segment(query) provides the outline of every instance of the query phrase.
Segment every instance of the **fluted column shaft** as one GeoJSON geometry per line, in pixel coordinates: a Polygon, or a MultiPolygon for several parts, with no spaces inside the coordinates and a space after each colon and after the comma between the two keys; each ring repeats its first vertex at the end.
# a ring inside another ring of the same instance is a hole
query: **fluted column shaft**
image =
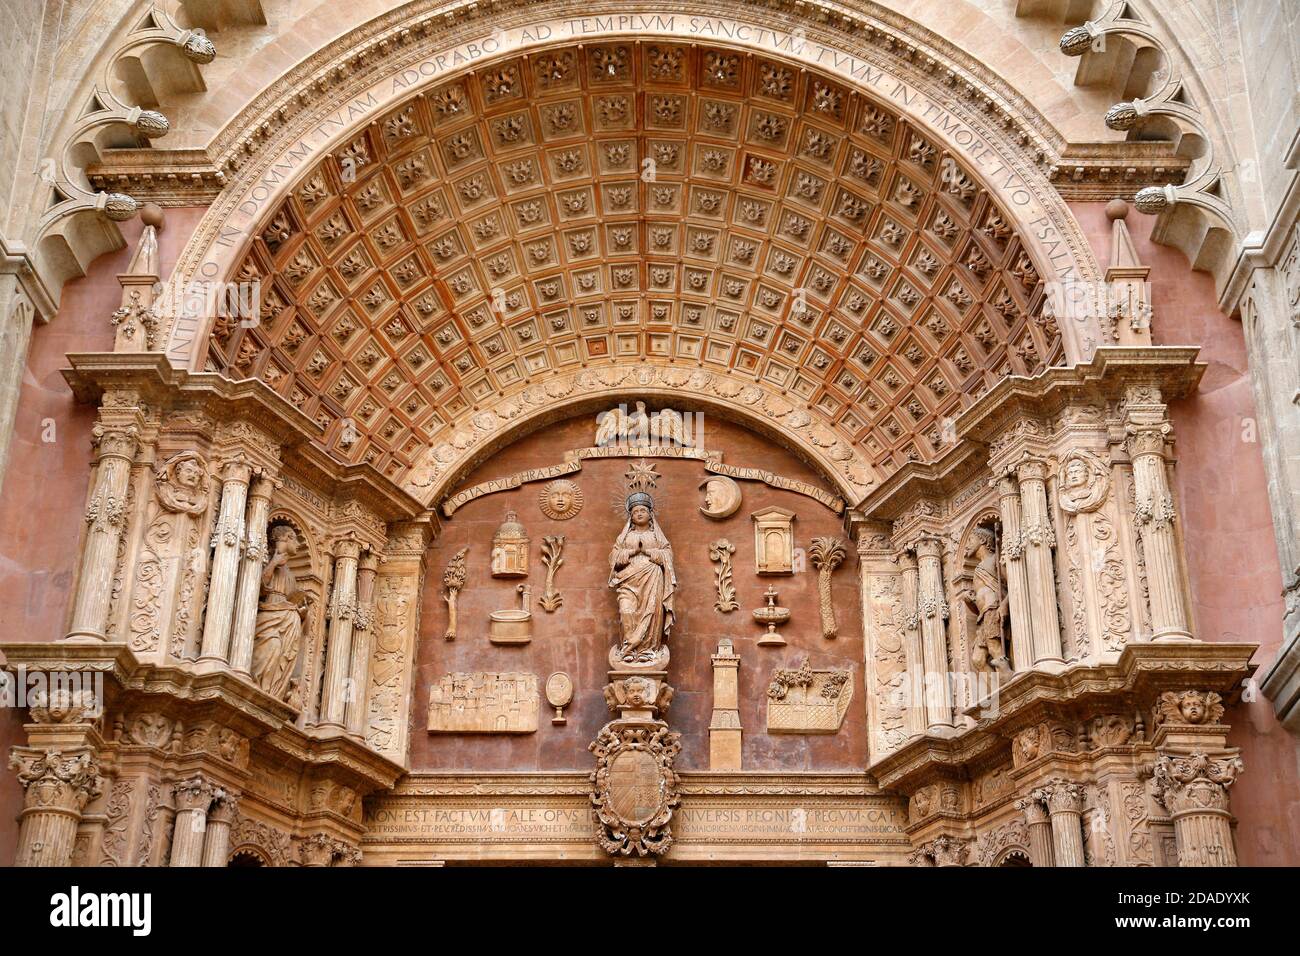
{"type": "Polygon", "coordinates": [[[193,778],[177,785],[174,789],[176,808],[170,863],[170,867],[196,867],[202,864],[208,813],[217,791],[200,778],[193,778]]]}
{"type": "Polygon", "coordinates": [[[948,610],[944,594],[941,561],[941,541],[936,537],[926,536],[917,543],[918,583],[918,604],[921,630],[925,693],[925,710],[927,730],[937,730],[952,727],[952,711],[945,620],[948,610]]]}
{"type": "Polygon", "coordinates": [[[1142,542],[1147,572],[1153,640],[1183,641],[1192,640],[1184,598],[1174,527],[1176,512],[1165,469],[1164,446],[1170,427],[1167,423],[1146,425],[1128,424],[1128,448],[1132,461],[1137,528],[1142,542]]]}
{"type": "Polygon", "coordinates": [[[65,757],[59,750],[35,751],[18,749],[9,761],[25,791],[24,807],[20,815],[20,825],[15,865],[25,867],[64,867],[70,865],[82,812],[89,801],[102,792],[97,763],[90,751],[65,757]]]}
{"type": "Polygon", "coordinates": [[[330,608],[330,619],[320,723],[345,729],[345,716],[351,676],[352,648],[358,565],[361,546],[356,540],[343,540],[338,543],[335,554],[334,584],[330,608]]]}
{"type": "Polygon", "coordinates": [[[997,480],[997,487],[1002,527],[1002,556],[1011,625],[1012,661],[1014,671],[1031,669],[1034,659],[1030,611],[1028,573],[1025,565],[1022,538],[1021,505],[1019,487],[1013,475],[1007,473],[997,480]]]}
{"type": "Polygon", "coordinates": [[[268,557],[267,528],[271,498],[277,483],[275,479],[265,474],[259,474],[253,481],[249,491],[247,514],[247,532],[238,573],[229,660],[232,670],[251,681],[251,664],[263,567],[268,557]]]}
{"type": "Polygon", "coordinates": [[[1076,784],[1058,781],[1047,786],[1042,792],[1042,798],[1046,804],[1050,817],[1055,865],[1061,867],[1082,867],[1086,865],[1082,832],[1083,788],[1076,784]]]}
{"type": "Polygon", "coordinates": [[[1051,820],[1044,804],[1040,799],[1030,797],[1017,801],[1016,807],[1024,813],[1028,831],[1030,844],[1029,851],[1033,867],[1050,867],[1055,866],[1051,820]]]}
{"type": "Polygon", "coordinates": [[[900,557],[902,595],[904,619],[904,648],[907,689],[906,707],[904,715],[906,731],[909,737],[921,735],[926,731],[924,674],[925,668],[918,605],[918,566],[915,554],[906,550],[900,557]]]}
{"type": "Polygon", "coordinates": [[[231,828],[236,809],[236,803],[233,797],[227,795],[214,800],[208,813],[206,831],[204,835],[201,860],[201,867],[224,867],[228,866],[231,828]]]}
{"type": "Polygon", "coordinates": [[[131,465],[137,449],[138,430],[133,426],[110,427],[101,424],[95,426],[93,439],[99,452],[93,482],[93,490],[85,517],[87,531],[83,545],[81,565],[67,640],[77,642],[106,641],[107,618],[119,543],[126,523],[126,501],[131,465]]]}
{"type": "Polygon", "coordinates": [[[224,465],[219,515],[213,533],[213,554],[206,612],[199,661],[226,664],[228,657],[241,551],[244,543],[245,509],[252,466],[244,461],[233,458],[224,465]]]}
{"type": "Polygon", "coordinates": [[[1053,551],[1056,542],[1048,509],[1045,486],[1047,463],[1042,459],[1026,456],[1017,467],[1023,523],[1020,536],[1026,573],[1034,664],[1063,664],[1055,578],[1053,551]]]}
{"type": "Polygon", "coordinates": [[[357,594],[352,641],[350,675],[352,692],[346,703],[345,715],[348,732],[355,734],[362,733],[366,725],[370,659],[375,610],[374,599],[375,583],[380,556],[367,550],[360,559],[357,577],[357,594]]]}

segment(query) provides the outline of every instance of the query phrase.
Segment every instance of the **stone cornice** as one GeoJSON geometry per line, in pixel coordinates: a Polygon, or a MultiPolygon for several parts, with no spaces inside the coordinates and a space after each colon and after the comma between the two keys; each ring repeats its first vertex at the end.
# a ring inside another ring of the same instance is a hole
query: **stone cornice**
{"type": "MultiPolygon", "coordinates": [[[[391,798],[437,796],[477,797],[549,795],[589,797],[590,785],[588,772],[416,772],[405,775],[386,796],[391,798]]],[[[893,800],[893,794],[881,793],[867,774],[860,772],[837,773],[815,772],[733,772],[683,771],[678,774],[683,795],[840,796],[877,796],[893,800]]]]}
{"type": "Polygon", "coordinates": [[[1116,711],[1129,712],[1142,705],[1149,706],[1162,691],[1189,688],[1217,691],[1227,699],[1256,668],[1249,662],[1258,645],[1194,642],[1128,644],[1116,662],[1074,665],[1061,672],[1029,671],[1017,674],[999,691],[995,716],[980,717],[980,703],[965,712],[978,720],[974,727],[948,737],[918,736],[867,769],[881,787],[909,792],[933,777],[964,777],[968,765],[998,749],[1006,749],[1010,736],[1036,722],[1068,714],[1072,721],[1116,711]]]}
{"type": "Polygon", "coordinates": [[[1070,401],[1098,401],[1121,396],[1126,386],[1139,384],[1158,386],[1165,401],[1181,398],[1193,393],[1208,365],[1194,361],[1200,348],[1177,346],[1105,346],[1098,349],[1090,361],[1069,367],[1053,367],[1033,377],[1011,376],[1003,379],[957,417],[956,430],[959,438],[988,442],[1007,419],[1014,417],[1045,419],[1057,414],[1070,401]]]}
{"type": "Polygon", "coordinates": [[[1048,171],[1048,179],[1066,201],[1107,201],[1114,198],[1132,200],[1137,191],[1147,186],[1180,185],[1185,181],[1191,161],[1174,154],[1172,144],[1167,142],[1121,142],[1069,143],[1048,171]]]}
{"type": "Polygon", "coordinates": [[[281,447],[285,467],[293,467],[321,493],[356,499],[386,521],[411,519],[425,511],[421,504],[368,463],[340,463],[312,442],[319,434],[318,425],[257,378],[234,381],[216,373],[189,371],[175,367],[163,353],[75,353],[67,355],[71,367],[62,372],[79,402],[96,404],[107,390],[119,388],[138,390],[144,400],[156,406],[191,409],[247,420],[264,429],[281,447]]]}
{"type": "Polygon", "coordinates": [[[306,733],[294,725],[295,713],[288,705],[264,693],[260,688],[225,671],[198,673],[180,666],[159,666],[141,663],[125,644],[97,643],[6,643],[4,647],[10,667],[23,666],[30,671],[63,672],[100,672],[113,681],[115,697],[164,698],[182,705],[187,721],[208,720],[232,729],[276,751],[285,762],[301,764],[301,769],[326,770],[362,793],[391,787],[405,769],[399,764],[368,749],[360,740],[344,735],[318,736],[306,733]]]}
{"type": "Polygon", "coordinates": [[[909,463],[887,477],[867,497],[859,508],[869,519],[886,520],[896,519],[921,498],[942,498],[958,492],[986,464],[988,445],[1008,421],[1018,418],[1045,420],[1057,415],[1069,402],[1096,402],[1119,397],[1128,384],[1158,385],[1165,401],[1184,397],[1194,392],[1207,365],[1195,361],[1199,348],[1174,346],[1131,347],[1111,346],[1098,348],[1090,362],[1068,367],[1052,367],[1033,377],[1007,376],[958,416],[955,423],[957,440],[946,453],[929,463],[909,463]]]}

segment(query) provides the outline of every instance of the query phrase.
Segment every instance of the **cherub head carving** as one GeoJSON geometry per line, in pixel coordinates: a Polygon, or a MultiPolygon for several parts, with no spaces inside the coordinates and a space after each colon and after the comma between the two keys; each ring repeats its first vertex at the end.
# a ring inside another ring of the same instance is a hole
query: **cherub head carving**
{"type": "Polygon", "coordinates": [[[1223,717],[1224,709],[1221,696],[1217,692],[1190,690],[1182,691],[1167,691],[1162,694],[1157,706],[1157,722],[1162,723],[1168,722],[1194,725],[1219,723],[1223,717]]]}

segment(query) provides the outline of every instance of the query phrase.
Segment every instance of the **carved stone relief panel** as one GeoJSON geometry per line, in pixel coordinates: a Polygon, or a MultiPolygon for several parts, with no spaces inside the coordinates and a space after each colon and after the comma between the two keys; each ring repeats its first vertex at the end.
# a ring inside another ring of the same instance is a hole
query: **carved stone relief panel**
{"type": "Polygon", "coordinates": [[[537,731],[539,697],[537,675],[523,673],[456,673],[444,675],[431,689],[428,713],[428,730],[433,733],[532,733],[537,731]]]}
{"type": "Polygon", "coordinates": [[[774,671],[767,690],[767,729],[769,733],[834,733],[839,730],[853,696],[852,672],[847,670],[812,670],[806,658],[799,667],[794,669],[779,668],[774,671]]]}

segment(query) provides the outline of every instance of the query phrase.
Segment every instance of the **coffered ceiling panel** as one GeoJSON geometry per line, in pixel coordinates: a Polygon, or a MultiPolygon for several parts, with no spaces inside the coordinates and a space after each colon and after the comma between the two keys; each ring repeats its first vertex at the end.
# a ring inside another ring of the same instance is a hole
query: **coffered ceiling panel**
{"type": "Polygon", "coordinates": [[[651,361],[727,372],[772,387],[828,417],[883,473],[935,455],[945,441],[945,421],[1006,374],[1030,374],[1063,358],[1058,328],[1043,311],[1043,286],[1013,224],[967,169],[896,114],[814,71],[725,49],[628,42],[554,50],[501,63],[430,88],[381,117],[308,171],[254,239],[234,279],[261,283],[257,316],[219,318],[208,346],[207,367],[238,378],[257,376],[321,424],[329,451],[348,461],[368,461],[399,482],[417,455],[469,410],[551,374],[616,362],[651,361]]]}

